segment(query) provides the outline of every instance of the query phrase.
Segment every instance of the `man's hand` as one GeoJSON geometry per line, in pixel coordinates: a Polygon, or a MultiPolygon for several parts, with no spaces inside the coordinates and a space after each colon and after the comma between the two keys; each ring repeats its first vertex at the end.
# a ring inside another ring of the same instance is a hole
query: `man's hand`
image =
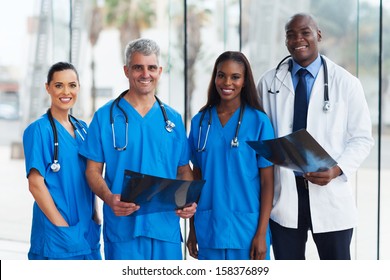
{"type": "Polygon", "coordinates": [[[339,176],[343,173],[342,172],[339,166],[334,166],[334,167],[328,170],[320,172],[311,172],[304,174],[304,177],[309,181],[314,184],[318,185],[323,186],[327,185],[330,181],[339,176]]]}
{"type": "Polygon", "coordinates": [[[190,218],[195,214],[197,206],[198,205],[194,202],[188,207],[186,207],[182,209],[176,210],[176,214],[180,217],[184,219],[190,218]]]}
{"type": "Polygon", "coordinates": [[[130,202],[126,202],[120,201],[120,195],[118,194],[111,194],[105,201],[111,208],[112,210],[116,216],[127,216],[138,210],[140,206],[130,202]]]}

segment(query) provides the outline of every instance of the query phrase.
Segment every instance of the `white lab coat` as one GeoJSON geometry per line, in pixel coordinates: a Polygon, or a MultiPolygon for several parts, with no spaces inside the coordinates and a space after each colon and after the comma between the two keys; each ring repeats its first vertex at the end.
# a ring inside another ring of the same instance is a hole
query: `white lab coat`
{"type": "MultiPolygon", "coordinates": [[[[361,164],[368,155],[374,143],[372,136],[370,115],[362,86],[358,79],[330,60],[325,57],[328,68],[329,98],[331,107],[328,112],[324,112],[324,70],[322,66],[313,85],[308,108],[307,130],[338,163],[344,174],[334,179],[327,186],[321,186],[309,183],[309,194],[313,233],[336,231],[352,228],[357,225],[357,210],[350,180],[361,164]]],[[[288,63],[283,63],[275,76],[275,68],[267,72],[260,78],[258,89],[265,110],[274,125],[275,137],[281,137],[291,133],[292,129],[294,101],[294,90],[291,75],[288,71],[288,63]],[[280,91],[277,93],[269,93],[270,88],[273,92],[280,91]]],[[[271,219],[283,226],[290,228],[298,228],[298,199],[293,171],[275,165],[275,192],[271,219]]]]}

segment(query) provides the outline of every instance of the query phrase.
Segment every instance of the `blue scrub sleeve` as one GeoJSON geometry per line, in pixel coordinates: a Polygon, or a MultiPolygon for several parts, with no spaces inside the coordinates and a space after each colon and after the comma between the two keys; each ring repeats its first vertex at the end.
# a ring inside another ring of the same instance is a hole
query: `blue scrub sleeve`
{"type": "MultiPolygon", "coordinates": [[[[274,139],[274,131],[271,123],[269,118],[266,114],[262,114],[264,115],[262,122],[260,124],[260,139],[258,140],[265,140],[274,139]]],[[[257,155],[258,159],[258,166],[259,168],[263,168],[268,167],[273,165],[274,164],[263,157],[259,155],[257,155]]]]}
{"type": "MultiPolygon", "coordinates": [[[[101,163],[105,162],[102,144],[101,140],[102,134],[101,136],[100,118],[99,114],[100,110],[98,110],[94,115],[93,119],[88,128],[88,134],[85,141],[81,146],[79,152],[80,154],[88,159],[101,163]]],[[[109,138],[109,135],[105,136],[109,138]]]]}
{"type": "Polygon", "coordinates": [[[34,122],[28,127],[26,129],[23,135],[23,142],[25,158],[26,172],[27,178],[32,168],[37,169],[40,174],[45,178],[46,172],[46,167],[48,163],[50,163],[51,158],[47,148],[43,148],[48,145],[54,145],[54,143],[48,143],[51,137],[47,134],[43,136],[42,130],[38,122],[34,122]],[[44,141],[45,138],[48,141],[44,141]]]}

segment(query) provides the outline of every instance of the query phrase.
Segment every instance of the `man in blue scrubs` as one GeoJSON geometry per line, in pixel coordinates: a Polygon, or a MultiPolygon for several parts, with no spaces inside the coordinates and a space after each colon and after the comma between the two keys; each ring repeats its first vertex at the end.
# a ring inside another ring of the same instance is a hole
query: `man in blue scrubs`
{"type": "Polygon", "coordinates": [[[157,86],[162,70],[158,60],[159,54],[159,47],[154,41],[147,39],[139,39],[128,43],[125,53],[124,72],[129,81],[129,89],[124,91],[117,99],[109,102],[97,110],[90,125],[86,142],[79,152],[88,159],[86,174],[92,190],[104,201],[103,211],[104,217],[104,241],[105,259],[149,259],[153,260],[162,259],[182,259],[180,221],[179,217],[184,218],[192,217],[196,209],[196,204],[180,210],[139,215],[130,215],[140,207],[134,203],[122,202],[120,199],[125,169],[160,177],[172,179],[193,180],[192,171],[189,165],[189,150],[184,125],[180,114],[169,106],[161,104],[155,95],[157,86]],[[167,128],[167,121],[175,124],[167,128]],[[105,165],[104,178],[102,174],[105,165]]]}

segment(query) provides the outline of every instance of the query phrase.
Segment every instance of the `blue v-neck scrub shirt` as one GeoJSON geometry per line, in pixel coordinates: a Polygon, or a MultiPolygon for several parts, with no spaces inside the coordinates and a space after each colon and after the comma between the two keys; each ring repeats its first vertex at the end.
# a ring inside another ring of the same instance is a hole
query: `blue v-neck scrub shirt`
{"type": "MultiPolygon", "coordinates": [[[[142,117],[125,99],[121,98],[118,105],[124,109],[128,117],[128,142],[126,150],[120,151],[114,149],[113,133],[110,121],[110,108],[113,101],[109,102],[97,110],[89,127],[87,140],[79,151],[87,158],[96,162],[105,163],[104,179],[113,194],[121,194],[125,169],[160,177],[172,179],[176,179],[178,167],[189,164],[190,152],[183,122],[180,114],[170,107],[164,104],[169,119],[176,125],[172,132],[168,133],[165,128],[165,121],[157,100],[147,114],[142,117]]],[[[116,216],[108,205],[103,204],[104,219],[103,234],[105,244],[125,242],[131,242],[138,237],[144,237],[179,244],[176,248],[180,249],[181,237],[179,218],[174,211],[141,215],[116,216]]],[[[126,143],[125,127],[125,117],[117,105],[114,105],[112,114],[114,121],[116,147],[124,147],[126,143]]],[[[148,259],[149,253],[145,252],[144,257],[139,254],[135,257],[132,251],[124,252],[106,252],[115,246],[105,246],[105,255],[117,259],[148,259]]],[[[177,253],[181,256],[181,250],[177,253]]]]}
{"type": "MultiPolygon", "coordinates": [[[[54,137],[47,113],[43,116],[29,125],[23,133],[23,142],[27,177],[32,169],[36,169],[43,177],[47,188],[58,210],[69,225],[69,227],[58,227],[51,223],[35,202],[33,206],[33,215],[29,255],[29,259],[101,259],[100,252],[100,226],[93,221],[93,217],[95,196],[88,186],[85,175],[86,159],[79,155],[79,147],[83,141],[77,132],[74,139],[59,122],[54,119],[57,128],[59,148],[58,153],[58,158],[61,168],[58,172],[54,172],[49,168],[53,162],[54,152],[54,137]]],[[[86,123],[80,121],[86,129],[86,123]]],[[[83,133],[80,128],[78,132],[83,133]]]]}
{"type": "MultiPolygon", "coordinates": [[[[274,138],[273,128],[268,117],[263,113],[250,107],[246,106],[238,136],[239,142],[239,147],[231,148],[231,141],[234,137],[239,117],[240,109],[236,111],[223,128],[214,105],[211,110],[212,120],[205,151],[197,153],[199,130],[199,123],[202,112],[194,116],[191,122],[191,129],[189,137],[189,141],[192,154],[192,162],[194,166],[200,168],[203,178],[206,182],[201,194],[194,220],[197,240],[200,254],[203,248],[208,249],[243,249],[248,250],[248,259],[252,240],[257,229],[259,219],[261,190],[259,168],[264,168],[272,165],[272,163],[261,157],[245,142],[254,141],[274,138]]],[[[203,146],[210,114],[206,112],[202,124],[200,147],[203,146]]],[[[268,248],[270,241],[268,237],[268,248]]]]}

